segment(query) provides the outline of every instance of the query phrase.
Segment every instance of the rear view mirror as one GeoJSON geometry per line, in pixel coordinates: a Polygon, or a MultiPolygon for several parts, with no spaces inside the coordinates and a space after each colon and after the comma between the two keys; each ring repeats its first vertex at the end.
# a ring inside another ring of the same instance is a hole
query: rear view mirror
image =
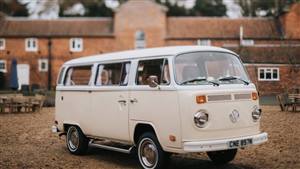
{"type": "Polygon", "coordinates": [[[148,77],[147,82],[148,80],[148,85],[152,88],[154,88],[158,86],[159,86],[158,81],[158,77],[154,75],[152,75],[148,77]]]}

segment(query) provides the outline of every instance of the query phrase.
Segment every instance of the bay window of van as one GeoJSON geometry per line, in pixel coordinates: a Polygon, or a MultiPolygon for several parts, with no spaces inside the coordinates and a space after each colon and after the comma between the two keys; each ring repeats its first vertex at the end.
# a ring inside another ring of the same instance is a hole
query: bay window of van
{"type": "Polygon", "coordinates": [[[92,66],[88,65],[90,66],[80,66],[72,67],[68,68],[65,78],[64,83],[67,86],[86,86],[91,84],[92,77],[91,79],[92,73],[92,66]]]}
{"type": "Polygon", "coordinates": [[[149,85],[149,77],[152,76],[156,76],[158,81],[156,82],[160,85],[166,85],[170,84],[170,77],[168,60],[166,59],[155,59],[151,60],[145,60],[139,61],[137,73],[136,82],[137,85],[149,85]]]}
{"type": "Polygon", "coordinates": [[[247,74],[241,62],[238,57],[234,55],[229,53],[219,52],[194,52],[192,53],[188,53],[179,55],[175,59],[175,74],[176,78],[175,79],[177,84],[184,85],[205,85],[234,84],[249,84],[249,79],[247,74]]]}
{"type": "Polygon", "coordinates": [[[103,64],[99,65],[97,69],[95,85],[98,86],[126,86],[128,83],[130,66],[130,62],[127,62],[123,63],[119,63],[107,64],[103,64]]]}
{"type": "Polygon", "coordinates": [[[261,81],[278,81],[279,79],[279,68],[258,68],[258,80],[261,81]]]}

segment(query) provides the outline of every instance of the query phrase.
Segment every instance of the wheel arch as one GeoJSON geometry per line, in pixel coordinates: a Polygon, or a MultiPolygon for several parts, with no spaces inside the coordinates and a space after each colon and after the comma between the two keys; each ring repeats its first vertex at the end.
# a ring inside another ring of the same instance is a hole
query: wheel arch
{"type": "Polygon", "coordinates": [[[81,127],[78,123],[68,122],[63,122],[63,132],[64,130],[65,134],[70,126],[75,126],[79,127],[79,129],[83,132],[82,128],[81,127]]]}
{"type": "Polygon", "coordinates": [[[153,132],[157,138],[160,143],[160,140],[159,133],[157,133],[157,131],[155,127],[152,123],[146,122],[137,122],[135,125],[133,132],[132,139],[135,145],[136,144],[137,144],[139,138],[143,133],[148,132],[153,132]]]}

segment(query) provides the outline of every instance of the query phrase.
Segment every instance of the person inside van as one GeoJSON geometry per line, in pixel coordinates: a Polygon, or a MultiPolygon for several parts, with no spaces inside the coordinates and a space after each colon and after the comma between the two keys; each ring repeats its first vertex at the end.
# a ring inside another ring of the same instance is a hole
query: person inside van
{"type": "Polygon", "coordinates": [[[109,78],[110,80],[109,76],[109,72],[107,70],[103,69],[101,73],[101,85],[109,85],[109,78]]]}

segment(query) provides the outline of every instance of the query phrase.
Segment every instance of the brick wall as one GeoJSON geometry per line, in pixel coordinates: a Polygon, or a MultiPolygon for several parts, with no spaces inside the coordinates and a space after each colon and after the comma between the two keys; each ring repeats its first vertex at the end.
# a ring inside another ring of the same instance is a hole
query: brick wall
{"type": "Polygon", "coordinates": [[[295,3],[290,9],[290,11],[282,16],[281,16],[280,20],[282,24],[284,32],[285,32],[285,37],[287,38],[300,39],[300,3],[295,3]]]}
{"type": "MultiPolygon", "coordinates": [[[[48,46],[49,38],[38,38],[38,51],[32,52],[25,51],[25,38],[6,38],[6,46],[5,50],[0,50],[0,59],[7,61],[7,73],[5,73],[6,81],[7,82],[6,86],[8,86],[8,83],[10,75],[11,63],[12,59],[16,58],[18,64],[28,64],[30,67],[30,84],[38,84],[42,87],[46,88],[48,83],[48,72],[40,72],[38,66],[38,60],[42,58],[48,58],[48,46]]],[[[90,37],[83,38],[83,52],[71,52],[69,48],[69,44],[70,38],[66,37],[67,38],[51,38],[52,46],[51,52],[52,54],[52,86],[56,85],[55,84],[59,69],[63,63],[69,60],[80,57],[102,53],[110,52],[115,51],[115,42],[114,38],[104,38],[90,37]]]]}
{"type": "Polygon", "coordinates": [[[134,49],[135,45],[135,32],[139,30],[145,32],[146,43],[146,47],[157,47],[166,45],[164,39],[166,35],[166,18],[165,9],[161,6],[153,2],[149,1],[144,1],[134,0],[128,2],[120,7],[115,15],[114,22],[114,31],[116,38],[116,46],[117,50],[134,49]]]}
{"type": "Polygon", "coordinates": [[[285,92],[289,89],[293,88],[298,87],[300,86],[300,69],[298,65],[298,67],[289,65],[266,65],[260,64],[262,65],[247,65],[246,67],[251,80],[256,85],[257,89],[261,95],[268,95],[277,94],[285,92]],[[279,81],[259,81],[258,78],[258,68],[261,68],[259,67],[278,68],[279,68],[279,74],[280,78],[279,81]]]}

